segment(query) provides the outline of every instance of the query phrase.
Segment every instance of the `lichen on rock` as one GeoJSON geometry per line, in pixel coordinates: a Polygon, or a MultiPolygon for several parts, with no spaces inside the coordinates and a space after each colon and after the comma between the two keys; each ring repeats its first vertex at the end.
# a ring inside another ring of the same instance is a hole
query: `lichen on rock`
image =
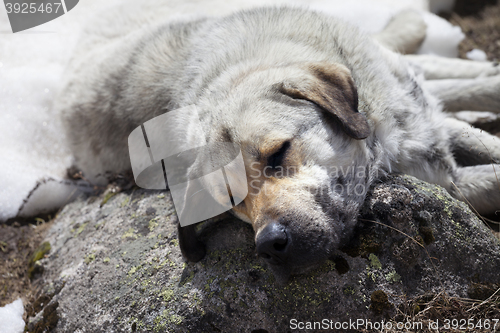
{"type": "MultiPolygon", "coordinates": [[[[56,311],[58,319],[54,332],[78,331],[82,332],[109,331],[112,327],[115,332],[249,332],[253,331],[284,332],[289,328],[291,319],[302,321],[314,321],[326,318],[335,321],[363,318],[375,320],[393,314],[405,295],[409,298],[445,290],[449,295],[465,297],[469,295],[487,296],[493,286],[500,285],[500,244],[483,223],[462,203],[450,197],[444,189],[407,176],[389,176],[387,180],[373,186],[361,211],[359,222],[352,238],[336,257],[304,275],[294,276],[286,286],[279,286],[263,260],[256,255],[253,230],[248,224],[232,219],[205,222],[196,229],[207,248],[207,256],[198,263],[186,263],[178,248],[175,211],[170,196],[162,192],[139,190],[119,193],[102,205],[103,199],[82,199],[66,206],[54,223],[46,239],[53,246],[49,256],[42,260],[45,270],[41,278],[45,285],[66,283],[51,299],[50,304],[58,304],[56,311]],[[87,225],[76,238],[71,231],[75,225],[82,226],[87,225]]],[[[32,317],[43,317],[44,305],[32,317]]]]}

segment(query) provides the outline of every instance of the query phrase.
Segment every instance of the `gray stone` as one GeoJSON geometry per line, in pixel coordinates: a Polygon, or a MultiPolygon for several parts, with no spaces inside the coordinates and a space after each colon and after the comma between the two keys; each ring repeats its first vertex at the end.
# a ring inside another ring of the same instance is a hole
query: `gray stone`
{"type": "MultiPolygon", "coordinates": [[[[58,318],[55,332],[285,332],[291,329],[291,320],[312,322],[326,319],[332,323],[360,319],[381,320],[393,315],[400,304],[420,295],[445,291],[451,296],[467,297],[476,285],[500,283],[500,243],[466,205],[450,197],[444,189],[407,176],[392,176],[373,187],[362,210],[355,236],[339,253],[339,257],[304,275],[293,277],[287,286],[280,287],[262,260],[256,256],[252,228],[247,224],[231,218],[199,225],[200,238],[207,244],[207,256],[198,263],[186,263],[181,255],[176,235],[177,220],[169,193],[136,190],[117,194],[101,206],[102,198],[77,201],[66,206],[57,218],[46,239],[53,246],[50,255],[41,261],[45,271],[41,277],[47,286],[63,286],[51,289],[49,305],[56,309],[58,318]]],[[[41,308],[30,327],[34,327],[43,315],[41,308]]]]}

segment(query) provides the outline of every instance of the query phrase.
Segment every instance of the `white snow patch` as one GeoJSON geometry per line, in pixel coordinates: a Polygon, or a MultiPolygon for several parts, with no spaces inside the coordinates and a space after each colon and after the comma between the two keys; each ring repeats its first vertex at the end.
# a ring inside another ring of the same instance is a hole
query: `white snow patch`
{"type": "Polygon", "coordinates": [[[15,301],[3,307],[0,307],[0,333],[21,333],[24,331],[25,323],[23,319],[24,311],[24,306],[22,301],[20,298],[15,301]]]}
{"type": "Polygon", "coordinates": [[[487,56],[485,52],[481,50],[477,49],[474,49],[466,53],[467,58],[471,60],[480,61],[485,61],[487,60],[487,56]]]}
{"type": "Polygon", "coordinates": [[[431,54],[446,57],[458,57],[458,45],[465,37],[459,26],[452,26],[449,22],[431,13],[423,13],[425,21],[428,27],[427,30],[427,36],[417,53],[420,54],[431,54]]]}

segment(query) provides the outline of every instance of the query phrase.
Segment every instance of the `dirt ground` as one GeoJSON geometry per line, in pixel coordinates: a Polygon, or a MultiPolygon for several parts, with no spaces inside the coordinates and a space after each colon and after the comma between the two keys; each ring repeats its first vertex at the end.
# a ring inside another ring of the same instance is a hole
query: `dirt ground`
{"type": "MultiPolygon", "coordinates": [[[[28,276],[28,268],[30,260],[40,245],[51,223],[46,215],[43,219],[35,218],[18,222],[12,221],[8,224],[0,225],[0,307],[12,302],[19,297],[23,298],[27,307],[34,302],[37,290],[36,275],[33,282],[28,276]]],[[[467,6],[473,3],[477,4],[482,1],[463,0],[457,2],[458,5],[454,13],[442,15],[454,24],[460,26],[466,35],[466,39],[462,42],[459,48],[460,57],[466,58],[465,53],[475,48],[485,51],[489,60],[498,62],[500,58],[500,4],[490,5],[477,12],[478,8],[467,6]],[[467,15],[475,11],[475,15],[467,15]]],[[[492,2],[491,0],[481,2],[492,2]]]]}
{"type": "MultiPolygon", "coordinates": [[[[479,49],[485,51],[489,61],[500,62],[500,4],[490,5],[486,7],[478,13],[473,15],[460,15],[456,13],[442,15],[455,25],[460,26],[466,37],[464,41],[459,46],[459,56],[466,59],[466,53],[474,49],[479,49]]],[[[462,12],[467,8],[458,10],[458,12],[462,12]]],[[[468,3],[474,3],[475,1],[468,1],[468,3]]],[[[479,3],[482,1],[477,1],[479,3]]],[[[463,3],[464,1],[459,2],[463,3]]]]}
{"type": "Polygon", "coordinates": [[[34,219],[29,223],[22,225],[18,222],[8,225],[4,224],[0,225],[0,307],[10,303],[20,297],[27,301],[33,301],[34,285],[28,276],[28,268],[30,260],[42,242],[46,232],[51,224],[39,218],[38,220],[34,219]]]}

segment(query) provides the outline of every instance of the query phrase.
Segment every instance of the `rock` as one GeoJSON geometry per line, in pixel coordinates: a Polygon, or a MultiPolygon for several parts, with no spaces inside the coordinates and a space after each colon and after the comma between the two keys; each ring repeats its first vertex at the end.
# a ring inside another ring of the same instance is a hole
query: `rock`
{"type": "Polygon", "coordinates": [[[51,244],[50,254],[40,261],[45,269],[41,279],[46,288],[35,312],[31,314],[31,329],[40,324],[42,316],[49,326],[56,324],[55,332],[283,332],[300,327],[298,323],[318,321],[332,329],[345,321],[363,319],[378,321],[394,315],[397,308],[407,300],[422,295],[446,291],[448,295],[464,297],[493,293],[500,282],[500,243],[466,205],[450,197],[444,189],[407,176],[392,176],[373,187],[364,205],[354,237],[339,253],[338,257],[305,275],[293,277],[286,287],[278,286],[262,260],[256,256],[252,227],[233,218],[199,225],[200,238],[207,244],[207,256],[198,263],[186,263],[181,255],[176,236],[177,220],[169,193],[138,190],[117,194],[101,205],[103,198],[82,199],[66,206],[56,219],[45,240],[51,244]]]}

